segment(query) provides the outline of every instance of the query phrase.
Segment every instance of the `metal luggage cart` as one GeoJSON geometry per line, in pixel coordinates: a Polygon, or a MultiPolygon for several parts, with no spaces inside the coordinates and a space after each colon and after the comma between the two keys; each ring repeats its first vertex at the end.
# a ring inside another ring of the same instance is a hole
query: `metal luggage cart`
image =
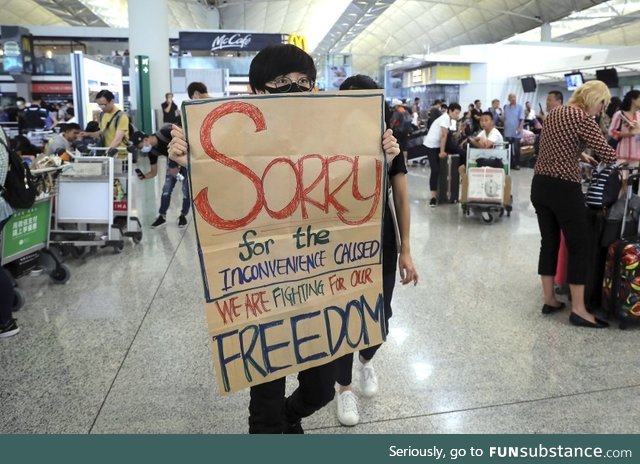
{"type": "Polygon", "coordinates": [[[491,224],[499,217],[504,217],[505,211],[509,218],[512,210],[513,198],[511,191],[511,181],[510,170],[511,148],[507,143],[492,149],[482,149],[467,147],[466,173],[463,182],[463,192],[461,205],[464,216],[469,216],[473,213],[479,213],[484,223],[491,224]],[[500,166],[504,171],[502,186],[490,179],[478,186],[471,179],[477,171],[478,165],[477,160],[481,158],[495,160],[496,166],[500,166]],[[480,187],[480,191],[475,187],[480,187]]]}
{"type": "Polygon", "coordinates": [[[51,231],[52,243],[58,246],[63,254],[69,253],[74,257],[81,257],[87,250],[96,252],[98,248],[112,247],[117,254],[124,249],[125,237],[130,237],[136,244],[142,240],[142,227],[132,206],[133,191],[132,162],[132,154],[113,157],[103,156],[75,157],[75,162],[70,164],[60,179],[58,200],[56,206],[54,230],[51,231]]]}
{"type": "Polygon", "coordinates": [[[50,233],[52,205],[57,193],[56,183],[62,167],[35,170],[31,171],[34,176],[39,195],[31,208],[16,211],[6,224],[0,235],[0,264],[11,276],[14,283],[15,291],[14,311],[20,309],[25,301],[24,295],[18,287],[17,279],[30,273],[39,274],[46,270],[53,283],[64,284],[71,278],[71,271],[50,248],[50,233]]]}

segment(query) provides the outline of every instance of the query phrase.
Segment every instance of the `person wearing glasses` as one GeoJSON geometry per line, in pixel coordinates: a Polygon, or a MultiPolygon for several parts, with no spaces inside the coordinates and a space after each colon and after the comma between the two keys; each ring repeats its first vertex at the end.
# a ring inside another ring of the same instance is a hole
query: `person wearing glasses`
{"type": "MultiPolygon", "coordinates": [[[[337,370],[335,360],[326,364],[298,372],[298,387],[289,397],[285,397],[285,377],[250,387],[249,419],[249,433],[304,433],[301,423],[301,419],[309,416],[331,402],[335,394],[335,385],[337,370]]],[[[254,94],[274,94],[312,91],[315,85],[316,69],[312,58],[305,52],[293,44],[270,45],[258,53],[251,62],[249,74],[250,86],[254,94]]],[[[184,167],[187,163],[188,146],[182,129],[177,126],[173,126],[171,143],[169,147],[169,157],[184,167]]],[[[383,134],[382,146],[388,158],[396,157],[400,151],[396,140],[390,129],[383,134]]]]}
{"type": "Polygon", "coordinates": [[[129,117],[121,110],[116,107],[114,94],[106,88],[97,93],[95,101],[102,111],[99,117],[99,126],[100,130],[92,133],[85,132],[80,136],[100,137],[102,146],[110,148],[126,148],[131,134],[129,134],[129,117]]]}

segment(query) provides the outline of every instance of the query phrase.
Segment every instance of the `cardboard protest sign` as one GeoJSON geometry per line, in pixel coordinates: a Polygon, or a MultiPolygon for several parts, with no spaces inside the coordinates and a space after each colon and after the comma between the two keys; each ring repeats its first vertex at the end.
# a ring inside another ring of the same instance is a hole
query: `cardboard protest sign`
{"type": "Polygon", "coordinates": [[[381,239],[385,194],[385,161],[381,147],[383,95],[381,91],[260,95],[183,103],[185,131],[190,148],[189,168],[199,253],[204,284],[208,325],[220,391],[225,394],[329,362],[335,357],[383,342],[384,326],[381,257],[381,239]]]}

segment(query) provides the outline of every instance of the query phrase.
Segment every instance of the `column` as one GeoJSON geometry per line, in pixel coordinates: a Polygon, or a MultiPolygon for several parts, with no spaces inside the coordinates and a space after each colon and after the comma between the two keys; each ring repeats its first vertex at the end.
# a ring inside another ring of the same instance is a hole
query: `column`
{"type": "Polygon", "coordinates": [[[130,73],[131,107],[132,111],[138,111],[138,91],[136,87],[135,68],[135,55],[145,55],[149,57],[149,72],[151,79],[151,110],[155,115],[155,110],[159,109],[166,93],[171,91],[170,84],[169,34],[168,19],[168,0],[128,0],[129,24],[129,48],[131,68],[130,73]]]}

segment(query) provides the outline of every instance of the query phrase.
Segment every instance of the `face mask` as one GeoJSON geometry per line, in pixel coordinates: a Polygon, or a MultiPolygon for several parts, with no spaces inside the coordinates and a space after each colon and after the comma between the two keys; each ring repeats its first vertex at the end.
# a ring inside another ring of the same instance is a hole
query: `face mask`
{"type": "Polygon", "coordinates": [[[271,94],[294,93],[309,92],[309,88],[301,87],[296,83],[292,83],[291,88],[286,90],[285,91],[286,87],[273,87],[265,86],[266,91],[271,94]]]}
{"type": "Polygon", "coordinates": [[[149,153],[151,151],[152,147],[150,145],[146,145],[142,147],[141,152],[144,153],[149,153]]]}

